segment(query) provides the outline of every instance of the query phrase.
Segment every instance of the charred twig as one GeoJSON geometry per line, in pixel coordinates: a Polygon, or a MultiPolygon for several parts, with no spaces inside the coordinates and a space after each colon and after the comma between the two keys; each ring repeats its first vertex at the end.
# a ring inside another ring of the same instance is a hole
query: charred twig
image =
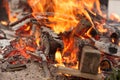
{"type": "Polygon", "coordinates": [[[27,19],[31,18],[32,16],[32,14],[30,14],[21,19],[15,22],[10,24],[9,26],[11,27],[16,25],[27,19]]]}
{"type": "Polygon", "coordinates": [[[42,58],[42,64],[45,74],[46,78],[51,78],[51,75],[49,70],[48,67],[46,56],[44,54],[40,54],[40,55],[42,58]]]}
{"type": "Polygon", "coordinates": [[[27,18],[29,19],[26,19],[23,21],[13,26],[11,26],[12,31],[13,30],[15,30],[19,29],[19,28],[24,26],[25,24],[30,22],[32,18],[27,18]]]}
{"type": "Polygon", "coordinates": [[[25,64],[10,64],[6,67],[5,71],[17,71],[22,70],[27,68],[25,64]]]}
{"type": "MultiPolygon", "coordinates": [[[[51,76],[50,72],[48,68],[47,60],[45,54],[44,55],[42,51],[36,51],[36,55],[39,55],[40,58],[42,59],[42,64],[45,74],[46,78],[50,78],[51,76]]],[[[38,56],[37,56],[37,57],[38,57],[38,56]]]]}

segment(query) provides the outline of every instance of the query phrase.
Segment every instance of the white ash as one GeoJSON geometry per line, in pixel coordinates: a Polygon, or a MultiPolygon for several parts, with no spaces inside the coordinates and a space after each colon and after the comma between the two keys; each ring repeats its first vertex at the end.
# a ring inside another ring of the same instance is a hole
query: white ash
{"type": "Polygon", "coordinates": [[[26,64],[27,66],[27,68],[23,70],[19,71],[11,72],[4,72],[0,71],[0,80],[48,80],[43,76],[45,76],[44,73],[43,69],[40,67],[38,63],[33,62],[26,64]]]}
{"type": "Polygon", "coordinates": [[[0,41],[0,46],[3,50],[6,46],[9,46],[10,45],[10,41],[12,40],[2,39],[0,41]]]}

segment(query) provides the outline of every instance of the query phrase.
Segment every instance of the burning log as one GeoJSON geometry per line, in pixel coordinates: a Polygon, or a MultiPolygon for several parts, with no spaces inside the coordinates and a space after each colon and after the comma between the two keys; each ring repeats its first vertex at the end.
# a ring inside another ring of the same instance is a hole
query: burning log
{"type": "Polygon", "coordinates": [[[44,51],[45,55],[49,56],[51,58],[49,59],[56,60],[54,59],[55,57],[55,53],[58,47],[59,48],[63,48],[63,43],[60,37],[61,36],[59,36],[56,34],[51,30],[49,30],[51,29],[43,26],[41,28],[41,34],[42,32],[41,37],[42,40],[41,41],[41,46],[44,46],[45,50],[44,51]]]}
{"type": "Polygon", "coordinates": [[[13,27],[12,26],[12,30],[17,30],[21,27],[23,27],[23,26],[31,21],[31,19],[27,19],[22,22],[18,24],[13,27]]]}
{"type": "Polygon", "coordinates": [[[81,17],[81,19],[76,28],[74,29],[75,35],[81,36],[85,36],[83,35],[90,29],[92,25],[90,21],[84,16],[81,15],[80,19],[81,17]]]}
{"type": "Polygon", "coordinates": [[[32,17],[32,14],[30,14],[26,16],[17,21],[8,25],[10,25],[10,27],[12,27],[22,22],[23,21],[32,17]]]}

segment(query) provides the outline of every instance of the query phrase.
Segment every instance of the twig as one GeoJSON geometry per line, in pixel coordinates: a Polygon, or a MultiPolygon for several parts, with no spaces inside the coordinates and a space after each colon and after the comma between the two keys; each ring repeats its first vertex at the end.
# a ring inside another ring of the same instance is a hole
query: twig
{"type": "Polygon", "coordinates": [[[44,54],[40,54],[40,55],[42,59],[42,64],[45,74],[46,78],[51,78],[51,75],[49,70],[48,67],[46,56],[44,54]]]}

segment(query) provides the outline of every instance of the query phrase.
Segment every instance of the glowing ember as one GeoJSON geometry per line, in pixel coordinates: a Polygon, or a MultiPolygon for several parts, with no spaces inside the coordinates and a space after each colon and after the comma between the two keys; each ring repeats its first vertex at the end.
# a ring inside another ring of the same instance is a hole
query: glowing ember
{"type": "Polygon", "coordinates": [[[9,24],[5,21],[1,21],[0,23],[3,25],[5,25],[5,26],[9,24]]]}
{"type": "Polygon", "coordinates": [[[57,50],[55,54],[55,58],[58,63],[61,64],[62,64],[62,57],[61,52],[57,50]]]}

